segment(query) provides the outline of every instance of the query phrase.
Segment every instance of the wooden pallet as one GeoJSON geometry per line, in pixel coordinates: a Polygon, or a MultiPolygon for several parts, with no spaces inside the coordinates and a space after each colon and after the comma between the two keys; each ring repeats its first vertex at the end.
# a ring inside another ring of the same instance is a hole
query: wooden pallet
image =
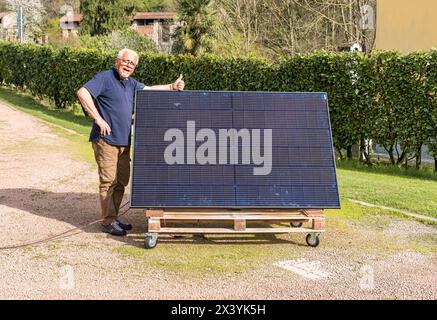
{"type": "MultiPolygon", "coordinates": [[[[157,238],[157,234],[244,234],[267,233],[306,233],[316,236],[316,245],[312,245],[307,238],[307,243],[313,246],[317,246],[319,242],[318,238],[319,234],[325,232],[325,216],[322,210],[237,210],[215,209],[149,209],[144,212],[148,220],[145,246],[148,247],[147,242],[147,237],[157,238]],[[233,222],[233,228],[201,227],[167,227],[167,222],[179,222],[183,223],[204,222],[222,222],[229,221],[233,222]],[[248,228],[247,223],[251,221],[267,222],[276,223],[289,222],[291,227],[274,227],[248,228]],[[295,225],[308,222],[311,222],[311,227],[303,228],[295,225]]],[[[151,240],[152,247],[156,246],[151,240]]]]}

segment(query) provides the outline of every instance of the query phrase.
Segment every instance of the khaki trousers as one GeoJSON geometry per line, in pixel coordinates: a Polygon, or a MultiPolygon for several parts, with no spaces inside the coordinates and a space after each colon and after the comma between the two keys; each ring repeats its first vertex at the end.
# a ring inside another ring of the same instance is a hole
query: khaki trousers
{"type": "Polygon", "coordinates": [[[100,183],[99,190],[103,220],[102,224],[107,225],[113,222],[118,216],[125,189],[128,184],[130,176],[130,146],[124,147],[110,145],[102,139],[97,142],[93,142],[92,145],[94,151],[95,159],[97,163],[100,183]]]}

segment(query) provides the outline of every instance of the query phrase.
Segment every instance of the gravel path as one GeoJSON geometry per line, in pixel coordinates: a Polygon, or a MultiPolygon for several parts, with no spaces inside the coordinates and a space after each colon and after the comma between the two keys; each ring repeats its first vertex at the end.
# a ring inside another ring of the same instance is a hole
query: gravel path
{"type": "MultiPolygon", "coordinates": [[[[387,217],[383,226],[328,217],[327,233],[322,237],[322,245],[316,249],[305,246],[304,241],[297,236],[271,237],[267,244],[248,244],[227,240],[221,242],[213,238],[196,240],[191,238],[162,241],[156,249],[148,251],[142,249],[142,234],[145,220],[139,211],[129,212],[128,218],[134,225],[134,231],[126,238],[116,238],[100,233],[98,225],[89,227],[85,231],[64,239],[31,247],[0,251],[0,299],[112,299],[353,299],[437,299],[437,280],[436,228],[416,222],[387,217]],[[169,254],[175,260],[169,264],[185,266],[194,258],[206,263],[205,271],[200,273],[169,268],[167,259],[169,254]],[[275,262],[291,260],[290,265],[303,269],[303,275],[278,267],[275,262]],[[229,267],[219,272],[213,268],[225,260],[229,262],[229,267]],[[323,275],[317,280],[312,280],[304,274],[323,275]],[[230,264],[240,264],[238,271],[230,264]],[[213,261],[210,252],[215,252],[213,261]]],[[[0,247],[56,234],[99,218],[96,169],[91,163],[75,160],[70,151],[75,142],[57,134],[50,125],[0,103],[0,207],[0,247]]]]}

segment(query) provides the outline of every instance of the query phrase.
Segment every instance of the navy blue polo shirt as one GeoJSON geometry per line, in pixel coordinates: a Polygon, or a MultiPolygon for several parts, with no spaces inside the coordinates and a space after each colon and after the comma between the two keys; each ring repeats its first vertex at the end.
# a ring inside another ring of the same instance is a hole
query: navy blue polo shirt
{"type": "Polygon", "coordinates": [[[133,110],[133,101],[136,89],[144,89],[144,84],[130,77],[125,80],[121,80],[116,69],[112,69],[101,72],[95,75],[90,81],[83,85],[91,94],[97,106],[98,112],[109,125],[111,129],[111,135],[100,136],[100,129],[94,121],[90,136],[90,141],[96,142],[102,137],[109,144],[117,146],[128,146],[130,142],[131,127],[133,110]]]}

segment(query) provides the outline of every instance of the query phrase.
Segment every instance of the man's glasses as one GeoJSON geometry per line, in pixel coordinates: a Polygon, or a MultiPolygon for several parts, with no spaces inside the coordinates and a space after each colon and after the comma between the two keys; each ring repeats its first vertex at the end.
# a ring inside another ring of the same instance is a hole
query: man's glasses
{"type": "Polygon", "coordinates": [[[137,67],[136,66],[136,65],[133,61],[121,59],[120,60],[123,65],[130,66],[133,68],[137,67]]]}

